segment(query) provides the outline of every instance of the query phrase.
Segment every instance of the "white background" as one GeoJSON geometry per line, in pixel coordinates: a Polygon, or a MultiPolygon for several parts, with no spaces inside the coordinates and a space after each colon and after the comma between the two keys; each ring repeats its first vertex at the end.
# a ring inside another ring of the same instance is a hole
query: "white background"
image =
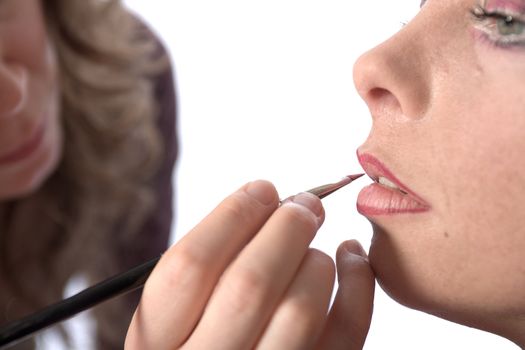
{"type": "MultiPolygon", "coordinates": [[[[394,33],[418,11],[419,0],[342,1],[278,0],[255,1],[245,0],[195,0],[191,1],[127,0],[127,4],[152,26],[170,51],[174,63],[179,102],[179,134],[181,142],[181,152],[174,180],[177,188],[174,242],[193,226],[225,196],[246,182],[258,178],[270,179],[283,197],[360,171],[354,152],[367,136],[371,123],[367,108],[355,92],[352,80],[352,65],[359,55],[394,33]]],[[[518,349],[514,345],[498,337],[447,322],[422,313],[404,308],[388,298],[377,287],[374,316],[365,349],[518,349]]],[[[339,242],[356,237],[368,249],[372,231],[367,221],[356,213],[355,203],[357,191],[370,181],[362,179],[355,184],[324,200],[327,218],[313,245],[333,256],[339,242]]]]}

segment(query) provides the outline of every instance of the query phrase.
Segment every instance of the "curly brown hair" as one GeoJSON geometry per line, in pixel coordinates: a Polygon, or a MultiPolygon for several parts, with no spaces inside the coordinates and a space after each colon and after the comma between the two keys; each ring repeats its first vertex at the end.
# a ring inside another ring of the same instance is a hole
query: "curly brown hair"
{"type": "MultiPolygon", "coordinates": [[[[20,317],[61,298],[66,284],[74,274],[82,273],[94,282],[117,272],[119,265],[110,247],[121,241],[130,241],[144,222],[155,200],[150,181],[157,170],[162,156],[162,146],[156,121],[158,107],[155,100],[153,79],[169,67],[168,59],[145,26],[128,12],[118,0],[42,0],[49,35],[57,52],[61,90],[61,118],[64,136],[64,152],[58,168],[38,190],[27,197],[0,204],[0,302],[6,322],[20,317]]],[[[105,344],[105,348],[121,348],[129,318],[117,316],[126,308],[125,316],[130,314],[128,302],[119,302],[110,308],[96,311],[95,316],[99,325],[99,344],[105,344]]],[[[34,342],[20,343],[20,348],[34,348],[34,342]]]]}

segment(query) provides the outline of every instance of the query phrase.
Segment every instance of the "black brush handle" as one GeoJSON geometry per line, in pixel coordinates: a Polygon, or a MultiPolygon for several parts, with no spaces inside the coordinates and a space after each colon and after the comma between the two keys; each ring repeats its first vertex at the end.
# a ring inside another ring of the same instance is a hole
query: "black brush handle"
{"type": "MultiPolygon", "coordinates": [[[[58,303],[49,306],[39,311],[20,320],[12,322],[0,329],[0,348],[4,348],[17,342],[34,333],[52,325],[67,319],[100,303],[113,297],[118,296],[142,287],[160,258],[160,256],[128,271],[106,280],[58,303]]],[[[320,198],[324,198],[339,189],[349,184],[365,174],[348,175],[340,181],[336,183],[320,186],[307,191],[314,194],[320,198]]]]}
{"type": "Polygon", "coordinates": [[[0,328],[0,348],[5,348],[16,343],[33,334],[56,323],[63,321],[102,302],[114,297],[127,293],[142,287],[161,257],[157,257],[132,269],[101,282],[55,304],[49,306],[31,315],[0,328]]]}

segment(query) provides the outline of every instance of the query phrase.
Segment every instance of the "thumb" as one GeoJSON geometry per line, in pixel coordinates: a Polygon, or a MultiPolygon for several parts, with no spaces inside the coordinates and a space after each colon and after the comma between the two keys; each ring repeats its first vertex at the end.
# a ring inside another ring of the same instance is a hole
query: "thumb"
{"type": "Polygon", "coordinates": [[[335,350],[339,349],[352,350],[359,350],[363,348],[370,325],[372,315],[375,284],[375,276],[369,264],[367,254],[356,240],[343,242],[339,247],[336,256],[339,287],[333,304],[329,313],[324,332],[320,340],[319,349],[326,349],[335,350]]]}

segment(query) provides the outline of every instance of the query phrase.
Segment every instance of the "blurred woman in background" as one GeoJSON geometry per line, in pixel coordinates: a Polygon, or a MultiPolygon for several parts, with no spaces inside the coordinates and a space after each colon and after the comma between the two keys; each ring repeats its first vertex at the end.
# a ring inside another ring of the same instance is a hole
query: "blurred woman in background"
{"type": "MultiPolygon", "coordinates": [[[[62,298],[65,286],[73,275],[82,275],[91,284],[160,254],[167,247],[172,215],[172,170],[176,155],[174,88],[169,61],[161,45],[147,28],[125,10],[119,1],[75,0],[9,0],[0,2],[0,201],[0,324],[9,322],[62,298]]],[[[103,304],[94,309],[98,349],[120,349],[139,296],[135,294],[103,304]]],[[[34,340],[17,344],[16,350],[34,348],[34,340]]]]}

